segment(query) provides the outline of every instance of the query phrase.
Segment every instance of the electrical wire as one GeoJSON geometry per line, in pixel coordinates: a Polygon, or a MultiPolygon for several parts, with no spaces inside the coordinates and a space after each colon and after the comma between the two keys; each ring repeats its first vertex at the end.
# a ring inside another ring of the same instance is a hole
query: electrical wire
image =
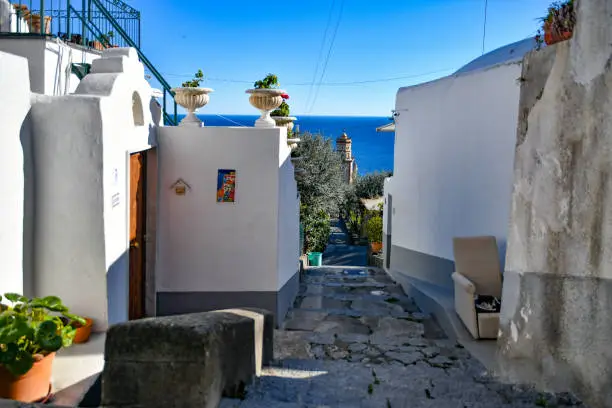
{"type": "Polygon", "coordinates": [[[484,20],[483,27],[482,46],[482,54],[480,55],[484,55],[485,49],[486,29],[487,24],[488,0],[485,0],[484,11],[484,20]]]}
{"type": "Polygon", "coordinates": [[[330,8],[327,21],[326,26],[319,51],[314,73],[312,81],[309,88],[308,95],[306,99],[305,106],[309,106],[308,105],[311,99],[312,93],[319,69],[320,63],[323,56],[323,52],[328,32],[330,27],[333,14],[334,7],[336,0],[333,0],[330,8]]]}
{"type": "Polygon", "coordinates": [[[338,29],[342,20],[345,0],[341,0],[340,12],[338,18],[331,40],[330,46],[324,63],[322,72],[319,81],[319,83],[316,88],[314,97],[311,105],[307,112],[311,112],[315,105],[317,100],[320,89],[320,84],[322,83],[332,52],[335,41],[337,35],[338,29]]]}
{"type": "MultiPolygon", "coordinates": [[[[392,81],[416,78],[455,70],[455,68],[447,68],[434,71],[424,72],[415,74],[405,75],[383,78],[354,81],[338,82],[323,82],[318,85],[320,86],[342,86],[357,85],[373,83],[388,82],[392,81]]],[[[255,81],[210,77],[212,78],[206,78],[206,80],[214,82],[243,83],[246,84],[251,84],[255,81]]],[[[182,74],[162,73],[164,76],[185,78],[193,76],[191,74],[182,74]]],[[[312,82],[302,82],[300,83],[284,83],[285,86],[310,86],[312,82]]]]}

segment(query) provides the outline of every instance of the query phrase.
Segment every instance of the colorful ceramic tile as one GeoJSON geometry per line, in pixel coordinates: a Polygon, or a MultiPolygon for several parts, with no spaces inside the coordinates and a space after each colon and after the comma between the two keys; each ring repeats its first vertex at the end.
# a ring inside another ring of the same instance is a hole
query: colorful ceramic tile
{"type": "Polygon", "coordinates": [[[217,194],[217,202],[222,203],[231,203],[235,202],[236,171],[232,169],[218,169],[217,194]]]}

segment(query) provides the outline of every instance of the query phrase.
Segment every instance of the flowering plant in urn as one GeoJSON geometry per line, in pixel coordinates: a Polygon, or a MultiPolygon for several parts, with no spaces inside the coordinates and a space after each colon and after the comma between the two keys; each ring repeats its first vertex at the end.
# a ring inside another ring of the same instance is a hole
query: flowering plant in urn
{"type": "Polygon", "coordinates": [[[262,114],[260,118],[256,120],[255,127],[275,127],[276,123],[274,119],[271,116],[271,112],[280,107],[283,101],[283,95],[288,96],[284,90],[279,89],[278,77],[273,74],[268,74],[264,79],[256,81],[254,84],[254,88],[246,91],[246,93],[250,94],[249,101],[253,107],[259,110],[262,114]]]}
{"type": "Polygon", "coordinates": [[[278,127],[287,127],[287,134],[289,138],[293,135],[294,122],[297,118],[290,116],[290,110],[289,106],[286,101],[289,99],[289,95],[285,93],[281,95],[282,101],[280,106],[275,110],[271,113],[271,117],[275,122],[278,127]]]}
{"type": "Polygon", "coordinates": [[[209,93],[213,92],[213,90],[209,88],[201,88],[199,87],[204,78],[203,70],[198,70],[191,80],[183,82],[181,87],[173,88],[174,95],[176,103],[187,110],[189,112],[184,119],[180,122],[179,126],[194,126],[199,127],[204,126],[202,122],[195,114],[196,110],[206,105],[209,101],[209,93]]]}

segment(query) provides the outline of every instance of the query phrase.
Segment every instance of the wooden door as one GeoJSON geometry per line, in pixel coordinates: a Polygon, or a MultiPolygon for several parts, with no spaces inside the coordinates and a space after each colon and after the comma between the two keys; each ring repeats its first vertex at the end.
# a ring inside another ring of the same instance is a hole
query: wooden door
{"type": "Polygon", "coordinates": [[[129,258],[129,320],[145,317],[145,243],[144,239],[145,235],[145,212],[146,208],[145,179],[146,175],[145,170],[145,152],[141,152],[130,155],[129,167],[130,174],[129,211],[129,237],[130,241],[129,258]]]}

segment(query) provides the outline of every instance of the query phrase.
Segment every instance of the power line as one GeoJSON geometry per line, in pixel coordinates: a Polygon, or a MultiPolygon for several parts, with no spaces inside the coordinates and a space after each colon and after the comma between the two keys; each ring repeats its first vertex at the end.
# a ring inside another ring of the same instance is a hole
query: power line
{"type": "Polygon", "coordinates": [[[487,20],[488,4],[488,0],[485,0],[484,11],[484,19],[483,28],[482,47],[482,55],[484,55],[485,49],[486,30],[487,20]]]}
{"type": "MultiPolygon", "coordinates": [[[[406,79],[412,79],[446,72],[456,69],[454,68],[447,68],[438,70],[412,74],[390,77],[364,80],[340,82],[322,82],[317,85],[322,86],[345,86],[366,84],[373,83],[388,82],[406,79]]],[[[211,77],[212,78],[206,78],[206,80],[214,82],[241,83],[248,84],[252,84],[254,81],[243,80],[211,77]]],[[[179,77],[183,78],[192,76],[192,74],[184,74],[162,73],[162,75],[174,77],[179,77]]],[[[296,83],[285,83],[286,86],[310,86],[312,82],[298,82],[296,83]]]]}
{"type": "Polygon", "coordinates": [[[336,0],[333,0],[330,8],[327,21],[326,26],[319,51],[317,60],[315,70],[311,84],[308,93],[306,100],[305,106],[308,106],[309,102],[311,98],[312,92],[319,70],[320,63],[323,55],[323,51],[329,29],[330,27],[333,14],[333,11],[336,0]]]}
{"type": "Polygon", "coordinates": [[[321,75],[319,80],[319,84],[316,89],[312,104],[311,104],[307,112],[311,112],[315,105],[317,100],[320,89],[320,84],[322,83],[331,55],[335,41],[338,30],[343,16],[343,12],[345,0],[341,0],[340,12],[338,18],[332,37],[329,49],[326,57],[321,75]]]}

